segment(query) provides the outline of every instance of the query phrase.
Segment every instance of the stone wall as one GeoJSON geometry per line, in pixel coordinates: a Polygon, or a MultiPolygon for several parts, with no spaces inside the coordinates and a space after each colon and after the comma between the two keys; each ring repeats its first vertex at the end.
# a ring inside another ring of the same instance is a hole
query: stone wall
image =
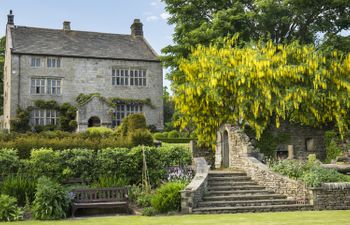
{"type": "Polygon", "coordinates": [[[200,147],[198,146],[196,141],[195,140],[191,140],[190,143],[190,149],[192,154],[192,158],[195,158],[202,157],[206,160],[210,167],[214,167],[214,152],[212,148],[208,147],[200,147]]]}
{"type": "Polygon", "coordinates": [[[207,181],[208,177],[209,167],[207,163],[203,157],[199,157],[201,158],[194,158],[194,162],[195,170],[196,173],[195,176],[189,185],[182,191],[181,192],[181,212],[185,214],[192,213],[192,209],[196,207],[197,207],[198,203],[202,198],[207,189],[207,181]]]}
{"type": "Polygon", "coordinates": [[[150,99],[153,107],[144,106],[143,110],[148,125],[154,125],[159,129],[163,129],[163,98],[162,100],[163,88],[162,67],[160,62],[121,60],[83,58],[61,57],[61,64],[60,68],[49,68],[46,66],[47,56],[40,56],[43,66],[35,68],[31,67],[31,55],[11,55],[10,57],[6,57],[9,61],[6,68],[12,72],[7,71],[6,81],[5,114],[5,123],[8,128],[10,119],[15,116],[18,104],[23,108],[32,106],[34,101],[39,99],[44,100],[54,100],[61,104],[65,102],[76,104],[75,99],[81,93],[87,94],[92,93],[99,93],[106,98],[113,97],[125,99],[138,99],[143,100],[150,99]],[[147,70],[147,86],[112,86],[112,68],[137,68],[147,70]],[[62,82],[61,89],[62,95],[34,94],[30,94],[30,80],[35,77],[56,78],[61,78],[62,82]]]}
{"type": "Polygon", "coordinates": [[[311,201],[314,206],[314,208],[318,210],[335,209],[345,209],[349,210],[350,208],[350,183],[325,183],[319,188],[313,188],[310,192],[312,197],[312,201],[311,201]]]}

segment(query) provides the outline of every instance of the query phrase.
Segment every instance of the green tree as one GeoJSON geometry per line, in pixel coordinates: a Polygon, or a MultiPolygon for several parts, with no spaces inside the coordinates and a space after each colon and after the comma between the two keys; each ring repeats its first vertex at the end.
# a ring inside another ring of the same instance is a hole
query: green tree
{"type": "Polygon", "coordinates": [[[350,92],[350,54],[346,56],[335,51],[327,59],[321,51],[317,51],[312,45],[302,45],[297,42],[275,45],[272,40],[265,43],[249,44],[241,46],[236,37],[212,45],[208,47],[201,45],[194,49],[188,59],[181,59],[179,67],[184,74],[184,82],[178,86],[177,94],[174,98],[177,110],[181,113],[182,117],[177,120],[181,127],[185,127],[192,123],[196,123],[196,131],[199,140],[208,143],[214,143],[215,133],[221,124],[228,122],[232,123],[249,124],[255,131],[258,138],[274,117],[274,124],[278,127],[281,119],[308,125],[316,126],[334,122],[342,135],[348,130],[350,121],[347,113],[350,109],[350,101],[348,97],[350,92]]]}
{"type": "Polygon", "coordinates": [[[350,28],[350,4],[348,0],[264,0],[163,0],[166,4],[166,9],[170,15],[169,24],[175,25],[175,32],[173,36],[174,44],[161,49],[164,54],[163,59],[164,64],[172,70],[168,77],[172,82],[172,87],[175,95],[177,95],[178,86],[184,82],[185,78],[183,73],[178,68],[180,58],[187,58],[190,53],[192,48],[199,44],[208,46],[213,40],[222,37],[231,36],[237,32],[239,32],[242,41],[247,42],[251,40],[257,41],[262,38],[270,39],[275,43],[283,43],[298,40],[302,43],[317,43],[318,34],[322,32],[326,36],[339,34],[342,30],[350,28]]]}
{"type": "Polygon", "coordinates": [[[169,92],[168,93],[167,87],[163,87],[163,105],[164,119],[165,127],[168,128],[172,129],[173,125],[172,124],[173,120],[174,108],[174,103],[172,99],[172,97],[169,92]]]}
{"type": "Polygon", "coordinates": [[[4,65],[5,47],[5,37],[2,37],[0,40],[0,115],[4,114],[3,113],[3,80],[4,65]]]}

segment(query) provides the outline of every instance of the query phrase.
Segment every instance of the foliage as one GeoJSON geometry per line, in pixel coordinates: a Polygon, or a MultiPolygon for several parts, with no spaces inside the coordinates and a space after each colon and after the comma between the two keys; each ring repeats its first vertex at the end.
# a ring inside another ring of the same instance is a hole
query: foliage
{"type": "Polygon", "coordinates": [[[31,155],[29,161],[30,171],[33,176],[37,178],[43,175],[58,178],[61,176],[60,169],[61,169],[60,158],[59,153],[54,151],[50,148],[41,148],[39,149],[34,149],[31,151],[31,155]]]}
{"type": "Polygon", "coordinates": [[[328,1],[324,0],[318,1],[303,1],[297,0],[283,1],[261,0],[238,1],[220,0],[215,1],[209,0],[163,0],[166,4],[166,11],[171,15],[168,20],[169,24],[174,25],[175,29],[173,36],[174,44],[161,49],[165,55],[162,58],[164,65],[171,68],[171,72],[167,79],[171,79],[172,89],[176,96],[178,86],[184,82],[185,76],[179,69],[179,62],[181,58],[187,58],[190,53],[191,48],[199,44],[207,46],[218,38],[225,37],[231,37],[236,33],[240,33],[243,41],[258,40],[261,38],[270,38],[276,43],[283,43],[298,40],[302,43],[315,43],[320,36],[319,33],[323,33],[326,37],[330,34],[338,34],[343,30],[349,29],[350,25],[349,16],[349,2],[345,0],[339,1],[328,1]]]}
{"type": "Polygon", "coordinates": [[[20,220],[22,219],[22,215],[23,213],[21,209],[17,207],[17,200],[13,197],[11,197],[7,195],[0,195],[0,221],[13,221],[20,220]]]}
{"type": "Polygon", "coordinates": [[[142,214],[144,216],[154,216],[158,213],[157,212],[153,207],[147,207],[143,209],[142,214]]]}
{"type": "Polygon", "coordinates": [[[30,111],[19,108],[18,108],[16,112],[16,117],[10,121],[11,125],[11,130],[16,132],[23,133],[29,130],[30,130],[29,122],[30,118],[30,111]]]}
{"type": "Polygon", "coordinates": [[[59,129],[63,131],[65,131],[72,132],[76,130],[77,126],[76,118],[76,114],[77,108],[69,103],[64,103],[60,106],[59,110],[60,114],[59,119],[59,129]]]}
{"type": "Polygon", "coordinates": [[[89,127],[86,131],[89,136],[92,137],[107,137],[111,136],[114,132],[113,129],[105,127],[89,127]]]}
{"type": "Polygon", "coordinates": [[[66,218],[66,214],[70,203],[70,198],[69,200],[68,194],[61,185],[46,177],[42,177],[38,179],[37,188],[35,196],[35,199],[33,203],[33,214],[35,219],[43,220],[47,220],[58,219],[66,218]]]}
{"type": "Polygon", "coordinates": [[[172,126],[172,120],[175,109],[175,106],[171,96],[167,89],[167,87],[163,87],[163,107],[164,119],[164,123],[166,126],[166,128],[168,123],[168,127],[171,126],[172,126]]]}
{"type": "Polygon", "coordinates": [[[137,129],[128,134],[129,141],[132,146],[136,146],[140,145],[151,146],[153,145],[153,137],[151,133],[146,129],[137,129]]]}
{"type": "Polygon", "coordinates": [[[326,182],[346,182],[350,181],[349,177],[345,175],[339,173],[335,170],[321,167],[320,163],[316,160],[315,156],[311,156],[306,164],[302,161],[294,160],[287,160],[279,161],[269,166],[274,171],[287,176],[291,178],[303,181],[307,186],[312,187],[317,187],[326,182]]]}
{"type": "Polygon", "coordinates": [[[138,129],[145,129],[147,128],[146,124],[146,120],[145,116],[141,113],[136,113],[138,114],[132,114],[128,116],[127,117],[127,132],[132,132],[138,129]]]}
{"type": "Polygon", "coordinates": [[[123,187],[128,185],[129,184],[129,180],[128,179],[124,177],[110,176],[100,176],[97,181],[96,181],[91,185],[92,187],[101,188],[118,187],[123,187]]]}
{"type": "Polygon", "coordinates": [[[35,192],[36,186],[36,179],[27,175],[11,175],[13,176],[9,176],[5,177],[1,184],[1,193],[4,194],[15,197],[17,199],[18,203],[20,206],[24,206],[27,200],[31,203],[34,199],[35,192]]]}
{"type": "Polygon", "coordinates": [[[327,163],[331,163],[331,161],[337,158],[342,152],[347,150],[347,146],[344,147],[341,139],[335,131],[330,130],[325,132],[325,138],[326,154],[326,158],[325,162],[327,163]]]}
{"type": "Polygon", "coordinates": [[[178,131],[177,130],[173,130],[169,132],[168,133],[168,138],[178,138],[180,135],[178,131]]]}
{"type": "Polygon", "coordinates": [[[185,183],[179,182],[170,182],[161,186],[157,189],[155,194],[151,202],[153,208],[162,213],[165,213],[171,211],[176,211],[180,210],[181,206],[181,198],[180,191],[184,189],[186,185],[185,183]]]}
{"type": "Polygon", "coordinates": [[[62,177],[67,179],[70,178],[81,178],[85,181],[92,181],[96,176],[96,172],[97,168],[96,163],[96,155],[94,151],[86,149],[67,149],[59,152],[60,161],[61,165],[60,166],[60,170],[62,174],[62,177]]]}
{"type": "Polygon", "coordinates": [[[12,149],[2,148],[4,149],[0,149],[0,176],[3,176],[18,172],[18,170],[20,165],[19,160],[17,153],[17,150],[13,149],[12,149]]]}
{"type": "Polygon", "coordinates": [[[350,89],[350,55],[346,56],[335,52],[331,58],[326,59],[324,55],[312,46],[301,45],[297,42],[274,45],[271,40],[266,43],[259,43],[240,47],[236,37],[232,39],[227,39],[220,43],[214,44],[209,47],[199,46],[194,49],[189,59],[183,59],[180,64],[180,68],[186,75],[183,84],[179,85],[174,97],[176,106],[182,116],[178,121],[182,128],[191,123],[195,123],[199,141],[214,144],[217,130],[222,123],[235,123],[239,121],[243,124],[248,123],[255,131],[258,139],[274,117],[274,124],[279,127],[280,119],[286,120],[304,125],[316,126],[334,122],[337,126],[340,133],[344,134],[348,129],[349,122],[347,113],[350,105],[348,96],[350,89]]]}

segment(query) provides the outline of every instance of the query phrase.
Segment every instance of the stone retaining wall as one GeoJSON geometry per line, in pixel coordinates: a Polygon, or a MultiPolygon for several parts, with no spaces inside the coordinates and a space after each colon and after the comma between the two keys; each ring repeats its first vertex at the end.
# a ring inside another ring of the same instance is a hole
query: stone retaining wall
{"type": "Polygon", "coordinates": [[[196,173],[195,176],[189,185],[182,191],[181,192],[181,212],[185,214],[192,213],[192,209],[196,207],[198,203],[202,198],[207,189],[207,181],[208,177],[209,167],[206,161],[203,157],[199,157],[201,158],[194,158],[195,170],[196,173]]]}
{"type": "Polygon", "coordinates": [[[311,202],[314,206],[314,208],[318,210],[335,209],[350,209],[350,183],[325,183],[319,188],[314,188],[310,191],[312,198],[311,202]]]}

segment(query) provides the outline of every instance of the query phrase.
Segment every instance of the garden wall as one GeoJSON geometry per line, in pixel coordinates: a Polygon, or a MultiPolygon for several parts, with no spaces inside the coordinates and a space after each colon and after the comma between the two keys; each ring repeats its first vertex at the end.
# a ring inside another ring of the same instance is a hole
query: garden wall
{"type": "Polygon", "coordinates": [[[204,193],[206,192],[207,188],[207,180],[209,169],[209,167],[206,161],[203,157],[199,157],[201,158],[194,158],[195,170],[196,173],[195,176],[189,185],[182,191],[181,192],[181,212],[186,214],[191,213],[193,208],[197,207],[198,202],[202,199],[204,193]]]}
{"type": "Polygon", "coordinates": [[[350,183],[325,183],[319,188],[315,188],[311,189],[310,194],[311,192],[312,199],[311,203],[313,204],[315,209],[319,210],[334,209],[350,209],[350,183]]]}

